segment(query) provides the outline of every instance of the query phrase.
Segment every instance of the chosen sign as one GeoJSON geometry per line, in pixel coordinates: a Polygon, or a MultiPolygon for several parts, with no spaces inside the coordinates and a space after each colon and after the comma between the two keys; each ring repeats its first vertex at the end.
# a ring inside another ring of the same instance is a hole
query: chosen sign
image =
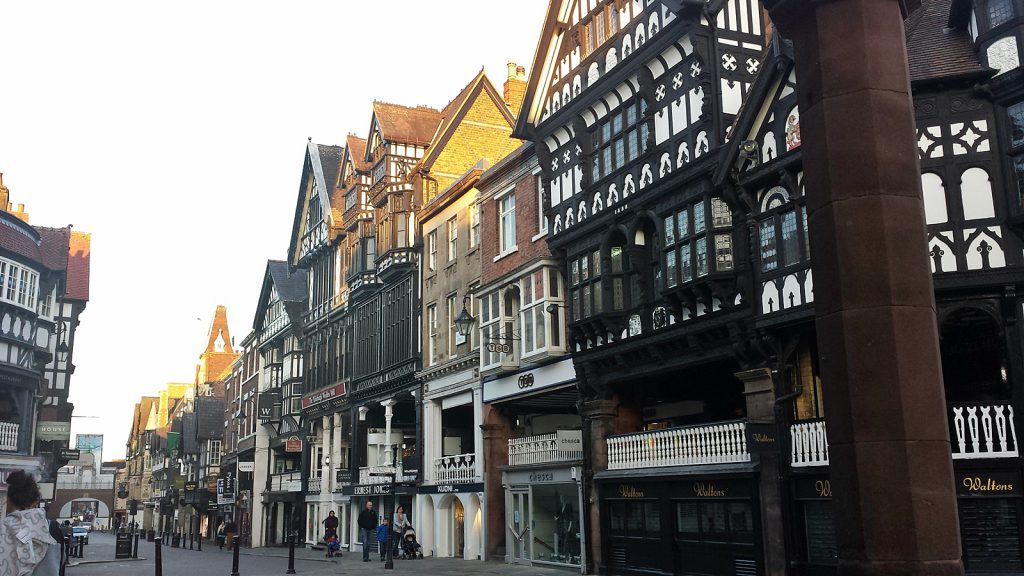
{"type": "Polygon", "coordinates": [[[747,448],[750,453],[778,452],[779,448],[778,433],[778,428],[776,424],[753,423],[746,423],[746,432],[747,448]]]}
{"type": "Polygon", "coordinates": [[[338,397],[346,395],[346,383],[342,382],[325,389],[319,390],[302,397],[301,403],[304,410],[314,405],[331,400],[338,397]]]}
{"type": "Polygon", "coordinates": [[[237,468],[239,472],[254,472],[255,466],[255,461],[238,461],[237,468]]]}
{"type": "Polygon", "coordinates": [[[290,453],[297,453],[302,452],[302,440],[299,436],[292,435],[285,440],[285,452],[290,453]]]}

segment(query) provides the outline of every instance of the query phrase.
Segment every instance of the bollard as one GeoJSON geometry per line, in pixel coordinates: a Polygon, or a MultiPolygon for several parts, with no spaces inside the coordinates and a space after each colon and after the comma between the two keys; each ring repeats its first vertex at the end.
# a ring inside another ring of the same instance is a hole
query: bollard
{"type": "Polygon", "coordinates": [[[189,532],[189,550],[194,550],[194,539],[195,533],[191,526],[189,532]]]}
{"type": "Polygon", "coordinates": [[[202,551],[202,547],[203,535],[202,533],[199,533],[197,541],[197,549],[198,551],[202,551]]]}
{"type": "Polygon", "coordinates": [[[137,531],[134,536],[134,543],[132,556],[133,560],[138,558],[139,534],[137,531]]]}
{"type": "Polygon", "coordinates": [[[240,576],[239,571],[239,536],[233,536],[232,541],[233,556],[232,565],[232,571],[230,576],[240,576]]]}
{"type": "Polygon", "coordinates": [[[155,576],[162,576],[162,562],[161,543],[160,539],[154,539],[155,551],[155,576]]]}
{"type": "Polygon", "coordinates": [[[289,547],[288,564],[288,568],[285,574],[295,574],[294,562],[295,560],[295,535],[293,532],[289,537],[289,547]]]}

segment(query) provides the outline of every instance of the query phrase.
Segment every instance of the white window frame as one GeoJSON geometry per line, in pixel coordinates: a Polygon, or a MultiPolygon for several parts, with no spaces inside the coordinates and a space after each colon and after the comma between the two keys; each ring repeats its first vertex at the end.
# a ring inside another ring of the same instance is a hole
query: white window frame
{"type": "Polygon", "coordinates": [[[481,208],[479,203],[473,203],[468,210],[468,217],[470,234],[469,238],[470,250],[474,249],[479,245],[480,235],[480,210],[481,208]]]}
{"type": "Polygon", "coordinates": [[[545,208],[542,175],[538,173],[534,175],[537,198],[536,208],[537,206],[538,232],[535,239],[542,237],[548,233],[549,227],[548,219],[545,212],[545,208]]]}
{"type": "Polygon", "coordinates": [[[515,212],[516,202],[516,198],[514,188],[507,193],[495,199],[498,218],[499,250],[499,257],[509,254],[517,250],[516,227],[516,216],[515,212]]]}
{"type": "Polygon", "coordinates": [[[428,234],[427,244],[428,252],[428,271],[436,271],[437,267],[437,230],[435,229],[428,234]]]}
{"type": "Polygon", "coordinates": [[[435,360],[437,331],[437,304],[431,304],[427,306],[428,340],[427,366],[435,364],[435,360]]]}
{"type": "Polygon", "coordinates": [[[477,307],[480,311],[479,316],[480,334],[479,338],[480,346],[480,355],[481,369],[486,370],[500,366],[501,358],[499,353],[488,351],[487,344],[493,341],[500,341],[501,317],[501,299],[500,290],[491,292],[474,299],[479,301],[477,307]]]}
{"type": "Polygon", "coordinates": [[[4,258],[0,258],[0,274],[4,275],[0,283],[0,300],[29,310],[36,311],[38,306],[37,291],[39,284],[39,275],[37,271],[20,263],[4,258]]]}
{"type": "Polygon", "coordinates": [[[446,321],[448,325],[447,342],[447,352],[448,358],[453,358],[457,356],[457,329],[454,321],[459,312],[457,302],[457,294],[453,293],[446,298],[446,313],[447,311],[446,321]]]}
{"type": "Polygon", "coordinates": [[[567,350],[563,316],[565,308],[564,301],[564,286],[561,277],[556,268],[544,266],[533,269],[518,280],[520,288],[520,298],[519,325],[521,346],[520,355],[524,358],[546,353],[550,354],[563,353],[567,350]],[[548,306],[555,304],[554,312],[548,312],[548,306]],[[543,325],[542,331],[536,330],[539,325],[543,325]]]}
{"type": "Polygon", "coordinates": [[[458,224],[457,215],[447,220],[446,226],[447,230],[448,258],[449,263],[453,262],[457,259],[458,253],[457,243],[458,235],[458,224]]]}

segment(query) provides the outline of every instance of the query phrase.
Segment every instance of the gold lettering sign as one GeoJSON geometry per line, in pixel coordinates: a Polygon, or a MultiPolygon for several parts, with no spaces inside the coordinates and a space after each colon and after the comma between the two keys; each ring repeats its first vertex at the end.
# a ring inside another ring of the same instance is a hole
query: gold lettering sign
{"type": "Polygon", "coordinates": [[[819,480],[815,482],[815,489],[820,497],[827,498],[832,498],[832,492],[830,482],[830,480],[819,480]]]}
{"type": "Polygon", "coordinates": [[[644,492],[631,485],[620,485],[619,489],[619,493],[621,497],[628,498],[644,498],[644,492]]]}
{"type": "Polygon", "coordinates": [[[755,442],[762,443],[774,443],[775,439],[771,436],[766,434],[760,433],[755,433],[751,436],[755,442]]]}
{"type": "Polygon", "coordinates": [[[695,483],[693,488],[696,495],[702,497],[722,497],[726,496],[726,491],[717,487],[711,483],[695,483]]]}
{"type": "Polygon", "coordinates": [[[984,478],[976,476],[974,477],[964,477],[963,484],[970,492],[1012,492],[1014,488],[1013,483],[1000,484],[991,478],[984,478]]]}

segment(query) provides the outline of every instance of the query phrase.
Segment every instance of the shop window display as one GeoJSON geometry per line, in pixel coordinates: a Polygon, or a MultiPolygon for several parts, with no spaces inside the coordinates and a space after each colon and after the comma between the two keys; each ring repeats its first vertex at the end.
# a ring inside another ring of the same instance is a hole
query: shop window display
{"type": "Polygon", "coordinates": [[[536,486],[532,487],[533,539],[532,548],[533,560],[566,564],[579,565],[581,552],[578,501],[578,491],[575,484],[562,485],[554,484],[536,486]]]}

